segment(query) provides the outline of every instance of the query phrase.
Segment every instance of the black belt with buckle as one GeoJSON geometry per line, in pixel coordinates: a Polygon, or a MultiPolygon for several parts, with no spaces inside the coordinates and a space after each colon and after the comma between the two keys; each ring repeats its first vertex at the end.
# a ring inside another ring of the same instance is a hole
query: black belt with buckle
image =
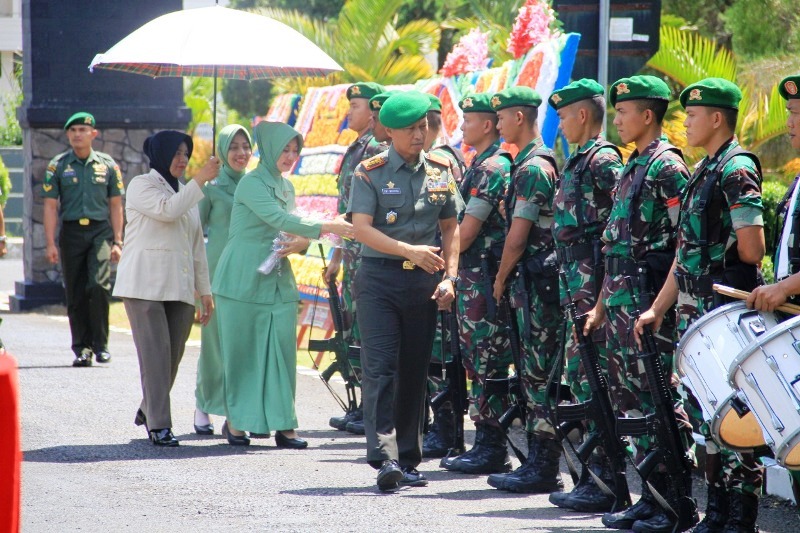
{"type": "Polygon", "coordinates": [[[569,246],[556,248],[556,255],[559,263],[563,264],[578,261],[592,257],[593,251],[593,247],[592,243],[582,243],[569,246]]]}
{"type": "Polygon", "coordinates": [[[62,222],[63,224],[84,226],[94,226],[105,223],[107,224],[109,220],[95,220],[84,217],[76,220],[65,220],[62,222]]]}
{"type": "Polygon", "coordinates": [[[362,256],[362,262],[366,262],[376,264],[398,268],[404,270],[414,270],[418,268],[416,264],[409,260],[394,259],[373,257],[366,257],[362,256]]]}
{"type": "Polygon", "coordinates": [[[638,276],[647,272],[647,267],[646,263],[641,263],[629,258],[605,256],[605,264],[606,274],[610,276],[638,276]]]}
{"type": "Polygon", "coordinates": [[[695,297],[708,297],[714,295],[713,284],[719,281],[710,275],[694,276],[676,271],[674,273],[678,287],[681,292],[687,293],[695,297]]]}

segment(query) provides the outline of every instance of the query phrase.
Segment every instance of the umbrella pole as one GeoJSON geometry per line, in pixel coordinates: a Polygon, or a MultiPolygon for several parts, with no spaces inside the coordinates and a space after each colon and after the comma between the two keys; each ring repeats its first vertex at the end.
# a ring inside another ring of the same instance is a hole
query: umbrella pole
{"type": "Polygon", "coordinates": [[[212,132],[212,155],[216,155],[215,151],[216,149],[216,138],[217,116],[217,68],[215,64],[214,68],[213,87],[213,109],[212,132]]]}

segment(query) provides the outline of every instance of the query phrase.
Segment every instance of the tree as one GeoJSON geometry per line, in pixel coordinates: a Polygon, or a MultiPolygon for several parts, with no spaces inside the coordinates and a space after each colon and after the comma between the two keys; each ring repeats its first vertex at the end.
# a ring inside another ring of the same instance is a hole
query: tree
{"type": "Polygon", "coordinates": [[[461,7],[455,10],[453,16],[444,22],[445,27],[455,28],[459,33],[464,33],[476,27],[489,32],[489,57],[493,58],[494,64],[499,65],[512,58],[511,54],[507,50],[507,44],[508,38],[520,8],[526,0],[513,0],[509,2],[494,0],[464,0],[461,7]]]}
{"type": "Polygon", "coordinates": [[[800,12],[797,8],[796,0],[737,0],[734,4],[726,10],[722,17],[725,23],[725,28],[732,34],[732,48],[737,55],[749,58],[771,57],[776,55],[800,52],[800,12]]]}
{"type": "Polygon", "coordinates": [[[247,117],[266,114],[272,94],[272,84],[270,80],[254,80],[250,81],[229,79],[224,81],[222,88],[222,96],[227,108],[237,111],[241,115],[247,117]]]}

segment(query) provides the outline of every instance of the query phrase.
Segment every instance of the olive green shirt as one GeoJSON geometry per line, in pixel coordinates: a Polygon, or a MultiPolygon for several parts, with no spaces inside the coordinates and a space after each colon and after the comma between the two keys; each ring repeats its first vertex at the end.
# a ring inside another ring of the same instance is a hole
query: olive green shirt
{"type": "MultiPolygon", "coordinates": [[[[457,187],[450,168],[450,160],[440,155],[421,152],[418,162],[413,165],[407,164],[391,145],[389,150],[359,164],[354,173],[348,213],[366,214],[373,217],[373,226],[389,237],[408,244],[435,246],[439,219],[455,218],[457,214],[457,187]]],[[[365,245],[361,256],[394,259],[404,258],[380,252],[365,245]]]]}
{"type": "Polygon", "coordinates": [[[120,168],[108,154],[92,150],[85,162],[80,160],[71,148],[53,158],[48,165],[42,187],[42,197],[60,199],[60,212],[63,221],[73,221],[85,218],[96,220],[105,220],[109,218],[108,198],[124,194],[124,187],[120,168]]]}

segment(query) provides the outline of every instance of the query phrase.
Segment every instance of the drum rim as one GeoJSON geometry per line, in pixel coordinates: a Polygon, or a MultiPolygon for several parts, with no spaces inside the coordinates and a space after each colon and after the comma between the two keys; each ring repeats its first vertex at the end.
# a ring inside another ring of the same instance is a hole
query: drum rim
{"type": "MultiPolygon", "coordinates": [[[[737,391],[732,391],[734,392],[723,400],[720,407],[716,408],[713,414],[713,420],[704,421],[709,424],[709,429],[713,438],[717,444],[734,451],[744,453],[752,452],[757,448],[733,445],[722,439],[720,427],[724,417],[720,416],[720,410],[725,406],[729,407],[728,413],[733,411],[735,417],[735,412],[731,403],[733,399],[737,396],[737,391]]],[[[762,434],[764,433],[764,428],[760,427],[762,434]]]]}
{"type": "Polygon", "coordinates": [[[678,351],[681,352],[683,346],[694,333],[696,329],[698,329],[705,323],[710,321],[718,315],[728,311],[740,308],[747,309],[745,302],[737,301],[712,309],[705,313],[695,321],[692,324],[681,337],[678,344],[678,351]]]}
{"type": "Polygon", "coordinates": [[[797,439],[796,446],[800,445],[800,428],[796,428],[788,437],[783,440],[780,446],[776,446],[773,450],[775,455],[775,460],[782,466],[790,470],[800,470],[800,467],[789,468],[780,457],[783,453],[787,451],[786,448],[793,439],[797,439]]]}
{"type": "Polygon", "coordinates": [[[762,335],[749,343],[732,361],[729,368],[728,380],[732,387],[738,388],[734,380],[736,374],[740,369],[741,363],[761,347],[762,344],[766,344],[774,338],[781,335],[785,331],[791,329],[796,325],[800,326],[800,315],[779,323],[773,328],[767,331],[762,335]]]}

